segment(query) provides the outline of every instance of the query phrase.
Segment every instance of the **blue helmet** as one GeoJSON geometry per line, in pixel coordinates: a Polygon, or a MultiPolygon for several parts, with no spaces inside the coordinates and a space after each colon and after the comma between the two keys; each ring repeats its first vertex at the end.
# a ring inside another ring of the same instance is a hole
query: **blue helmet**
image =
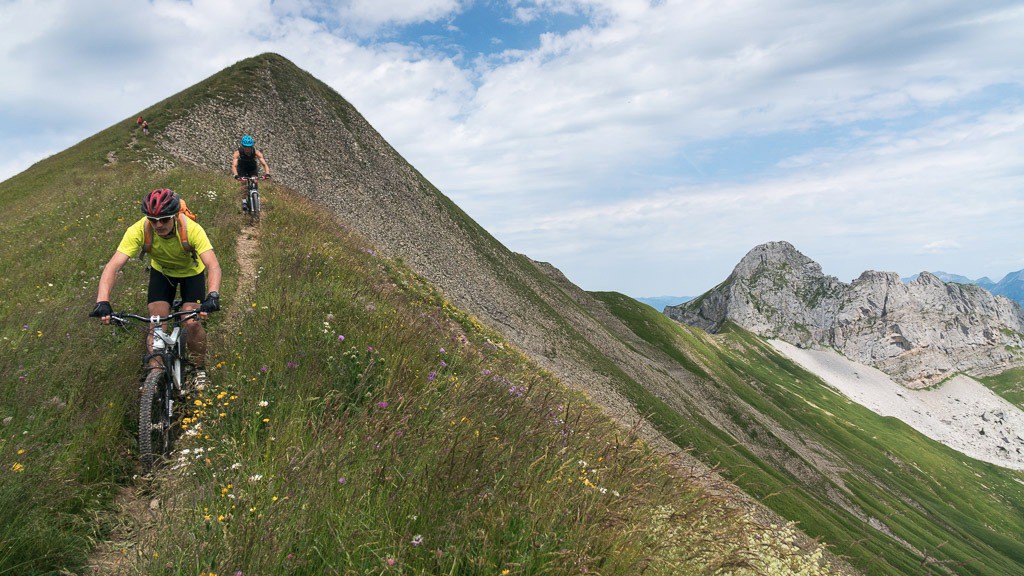
{"type": "Polygon", "coordinates": [[[241,145],[245,147],[250,147],[254,146],[254,140],[251,136],[247,135],[246,135],[242,137],[241,141],[241,145]]]}

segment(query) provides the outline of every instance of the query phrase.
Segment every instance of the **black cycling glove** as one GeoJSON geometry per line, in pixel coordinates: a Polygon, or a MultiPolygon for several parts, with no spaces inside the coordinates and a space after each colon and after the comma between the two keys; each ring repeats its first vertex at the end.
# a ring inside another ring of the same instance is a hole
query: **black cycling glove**
{"type": "Polygon", "coordinates": [[[220,296],[218,292],[212,291],[207,296],[205,300],[201,303],[200,310],[201,312],[208,313],[220,310],[220,306],[219,302],[220,296]]]}
{"type": "Polygon", "coordinates": [[[89,315],[91,317],[103,318],[104,317],[111,316],[113,312],[109,301],[101,301],[96,303],[95,307],[89,315]]]}

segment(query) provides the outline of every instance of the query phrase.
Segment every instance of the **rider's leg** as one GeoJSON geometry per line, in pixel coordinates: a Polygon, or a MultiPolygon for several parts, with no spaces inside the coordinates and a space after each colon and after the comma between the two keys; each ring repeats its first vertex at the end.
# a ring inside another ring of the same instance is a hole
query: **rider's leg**
{"type": "MultiPolygon", "coordinates": [[[[207,335],[202,323],[196,318],[187,319],[184,324],[188,337],[188,348],[192,362],[200,370],[205,369],[207,346],[207,335]]],[[[205,271],[197,275],[181,279],[182,310],[194,310],[200,308],[200,303],[205,297],[206,281],[205,271]]]]}
{"type": "MultiPolygon", "coordinates": [[[[192,362],[199,369],[205,369],[205,365],[207,348],[207,334],[201,322],[196,317],[188,320],[184,323],[188,336],[188,348],[192,362]]],[[[191,310],[199,308],[201,304],[194,302],[185,302],[182,306],[182,310],[191,310]]]]}

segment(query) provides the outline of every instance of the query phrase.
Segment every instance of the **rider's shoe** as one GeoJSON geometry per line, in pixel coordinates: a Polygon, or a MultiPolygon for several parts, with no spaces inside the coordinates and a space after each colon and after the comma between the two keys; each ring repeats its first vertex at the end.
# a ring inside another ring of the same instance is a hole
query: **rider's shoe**
{"type": "Polygon", "coordinates": [[[182,396],[190,394],[195,391],[203,391],[209,383],[209,379],[205,369],[196,369],[190,381],[186,382],[181,392],[182,396]]]}
{"type": "Polygon", "coordinates": [[[242,200],[242,210],[243,212],[247,212],[249,211],[248,200],[242,200]]]}

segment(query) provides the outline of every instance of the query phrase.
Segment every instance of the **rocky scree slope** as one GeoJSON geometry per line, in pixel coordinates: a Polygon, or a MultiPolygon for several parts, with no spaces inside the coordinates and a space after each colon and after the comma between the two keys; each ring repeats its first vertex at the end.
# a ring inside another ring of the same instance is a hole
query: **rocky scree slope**
{"type": "Polygon", "coordinates": [[[1024,364],[1024,312],[1018,304],[1004,297],[997,297],[977,286],[945,283],[932,274],[923,271],[915,280],[905,285],[895,273],[867,271],[849,285],[823,273],[820,266],[786,242],[771,242],[753,248],[737,265],[726,281],[694,301],[665,308],[664,313],[675,320],[715,332],[728,320],[764,337],[777,338],[802,347],[833,347],[851,360],[877,368],[911,389],[931,386],[959,372],[982,377],[1024,364]]]}

